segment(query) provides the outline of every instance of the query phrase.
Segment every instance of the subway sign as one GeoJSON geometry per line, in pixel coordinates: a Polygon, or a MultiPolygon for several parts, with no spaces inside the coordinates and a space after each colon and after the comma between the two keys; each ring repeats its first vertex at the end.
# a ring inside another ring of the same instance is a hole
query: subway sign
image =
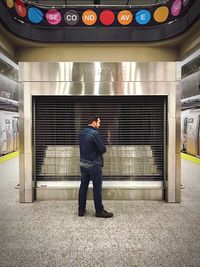
{"type": "Polygon", "coordinates": [[[13,18],[21,23],[25,23],[40,27],[56,28],[61,27],[128,27],[151,27],[166,23],[170,23],[185,15],[188,11],[193,1],[191,0],[174,0],[165,2],[161,4],[157,4],[149,6],[130,6],[106,7],[100,6],[92,8],[82,7],[78,7],[50,8],[46,8],[39,5],[34,5],[27,1],[19,0],[4,0],[4,4],[9,11],[13,18]]]}

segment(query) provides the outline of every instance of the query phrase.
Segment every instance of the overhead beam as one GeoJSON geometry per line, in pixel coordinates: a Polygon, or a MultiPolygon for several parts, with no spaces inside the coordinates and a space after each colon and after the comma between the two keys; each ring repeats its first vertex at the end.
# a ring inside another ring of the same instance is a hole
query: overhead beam
{"type": "Polygon", "coordinates": [[[100,1],[102,0],[94,0],[94,5],[100,5],[100,1]]]}

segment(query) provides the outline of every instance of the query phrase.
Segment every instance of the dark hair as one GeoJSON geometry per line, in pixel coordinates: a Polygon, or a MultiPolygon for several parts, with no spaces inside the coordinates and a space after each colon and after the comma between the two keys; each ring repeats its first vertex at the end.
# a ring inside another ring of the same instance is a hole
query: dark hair
{"type": "Polygon", "coordinates": [[[100,116],[94,115],[96,116],[91,116],[88,120],[88,124],[90,124],[95,121],[96,123],[98,121],[99,117],[100,116]]]}

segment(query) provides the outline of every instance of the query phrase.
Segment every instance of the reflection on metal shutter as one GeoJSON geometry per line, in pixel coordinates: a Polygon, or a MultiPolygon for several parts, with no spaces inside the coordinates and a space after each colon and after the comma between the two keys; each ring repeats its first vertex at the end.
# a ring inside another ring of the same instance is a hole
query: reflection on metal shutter
{"type": "Polygon", "coordinates": [[[163,179],[164,173],[164,149],[166,121],[165,116],[164,105],[165,97],[161,96],[105,96],[100,96],[96,97],[92,96],[83,97],[64,96],[60,97],[34,97],[33,120],[33,142],[35,158],[35,176],[37,180],[76,180],[80,178],[79,167],[79,159],[78,136],[81,129],[87,125],[87,120],[89,116],[96,114],[101,118],[101,126],[100,130],[103,140],[107,147],[107,152],[105,153],[104,160],[105,165],[103,171],[105,179],[114,180],[155,179],[163,179]]]}

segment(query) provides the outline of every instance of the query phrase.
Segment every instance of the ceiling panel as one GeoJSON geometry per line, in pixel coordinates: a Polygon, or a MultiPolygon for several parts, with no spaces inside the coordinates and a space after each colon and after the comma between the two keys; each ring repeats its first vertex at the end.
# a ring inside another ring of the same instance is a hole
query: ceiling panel
{"type": "Polygon", "coordinates": [[[155,3],[159,3],[168,2],[165,0],[30,0],[28,1],[24,1],[27,2],[37,4],[52,6],[63,5],[77,5],[81,6],[90,5],[122,5],[120,6],[127,5],[154,5],[155,3]]]}

